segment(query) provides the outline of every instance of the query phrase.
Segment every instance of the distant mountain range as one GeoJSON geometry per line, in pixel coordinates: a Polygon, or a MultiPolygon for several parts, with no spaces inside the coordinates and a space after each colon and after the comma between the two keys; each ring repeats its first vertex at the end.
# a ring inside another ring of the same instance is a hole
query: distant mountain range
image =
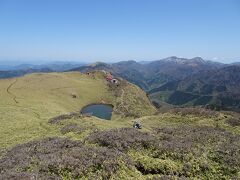
{"type": "Polygon", "coordinates": [[[10,78],[15,77],[22,76],[26,74],[34,73],[39,72],[59,72],[66,71],[70,69],[78,67],[85,64],[81,63],[77,63],[61,62],[56,62],[54,63],[48,63],[40,65],[28,64],[22,64],[14,66],[15,65],[1,65],[0,68],[0,78],[10,78]]]}
{"type": "Polygon", "coordinates": [[[39,72],[53,72],[52,70],[48,68],[38,69],[33,69],[29,68],[31,69],[26,69],[12,70],[4,71],[0,71],[0,78],[10,78],[22,76],[26,74],[34,73],[39,72]]]}
{"type": "Polygon", "coordinates": [[[227,66],[219,69],[211,70],[204,70],[178,81],[172,81],[165,84],[157,88],[153,89],[148,92],[151,99],[159,103],[159,102],[164,101],[171,104],[176,105],[208,106],[209,108],[231,110],[240,111],[240,65],[233,65],[231,66],[227,66]]]}
{"type": "Polygon", "coordinates": [[[238,63],[230,64],[226,64],[204,60],[199,57],[191,58],[193,59],[179,58],[174,56],[168,58],[147,63],[139,63],[135,61],[126,61],[110,64],[99,62],[89,65],[71,69],[71,71],[75,71],[86,72],[96,70],[105,70],[110,72],[114,75],[125,79],[139,86],[147,92],[151,100],[156,104],[161,104],[161,102],[166,102],[173,105],[190,106],[207,106],[213,109],[223,109],[240,110],[240,95],[237,93],[240,92],[240,67],[238,63]]]}
{"type": "Polygon", "coordinates": [[[85,72],[93,70],[106,70],[112,72],[114,75],[119,76],[131,82],[136,84],[146,91],[147,91],[160,86],[168,82],[185,79],[184,78],[203,70],[212,70],[220,68],[225,66],[225,64],[210,61],[206,61],[199,57],[191,59],[179,58],[174,56],[165,59],[149,62],[151,63],[139,63],[135,61],[124,61],[116,63],[110,64],[102,63],[100,62],[86,66],[82,66],[78,68],[70,69],[73,71],[78,71],[85,72]]]}
{"type": "Polygon", "coordinates": [[[0,78],[5,78],[14,77],[36,72],[75,71],[86,72],[96,70],[105,70],[110,72],[115,76],[125,79],[137,85],[147,92],[148,95],[152,102],[157,106],[167,103],[176,106],[206,106],[213,109],[222,109],[240,111],[240,63],[225,64],[206,60],[204,60],[200,57],[197,57],[190,59],[173,56],[164,59],[153,61],[147,61],[137,62],[132,60],[128,61],[123,61],[109,64],[101,62],[97,62],[89,65],[73,63],[68,63],[64,62],[39,65],[24,64],[16,66],[11,66],[11,69],[3,71],[0,70],[0,78]]]}

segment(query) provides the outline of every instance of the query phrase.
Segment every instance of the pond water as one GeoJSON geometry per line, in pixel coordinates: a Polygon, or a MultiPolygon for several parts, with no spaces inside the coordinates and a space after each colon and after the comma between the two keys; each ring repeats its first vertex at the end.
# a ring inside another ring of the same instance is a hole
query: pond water
{"type": "Polygon", "coordinates": [[[93,104],[91,105],[85,106],[81,111],[82,114],[89,114],[93,116],[95,116],[99,118],[107,120],[111,120],[112,113],[113,109],[113,106],[112,105],[104,104],[93,104]]]}

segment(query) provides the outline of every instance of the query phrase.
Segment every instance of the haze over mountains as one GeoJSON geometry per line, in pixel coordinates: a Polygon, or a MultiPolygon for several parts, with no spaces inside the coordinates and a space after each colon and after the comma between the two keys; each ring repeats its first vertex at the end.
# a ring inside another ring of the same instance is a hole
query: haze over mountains
{"type": "Polygon", "coordinates": [[[85,63],[67,62],[57,62],[41,64],[36,64],[26,63],[22,64],[14,65],[14,61],[13,63],[8,63],[0,64],[0,78],[7,78],[16,77],[31,73],[38,72],[60,72],[68,70],[73,68],[78,67],[84,64],[85,63]]]}
{"type": "Polygon", "coordinates": [[[137,85],[147,92],[152,102],[159,107],[163,102],[166,103],[177,106],[208,106],[209,108],[218,109],[234,110],[239,111],[240,107],[240,68],[239,63],[225,64],[202,59],[201,57],[197,57],[190,59],[173,56],[161,60],[138,62],[132,60],[128,61],[123,61],[115,63],[111,63],[97,62],[89,65],[73,63],[54,63],[39,65],[24,64],[13,67],[7,71],[0,71],[0,78],[6,78],[20,76],[35,72],[47,72],[76,71],[85,72],[97,70],[105,70],[111,72],[114,76],[123,78],[137,85]]]}

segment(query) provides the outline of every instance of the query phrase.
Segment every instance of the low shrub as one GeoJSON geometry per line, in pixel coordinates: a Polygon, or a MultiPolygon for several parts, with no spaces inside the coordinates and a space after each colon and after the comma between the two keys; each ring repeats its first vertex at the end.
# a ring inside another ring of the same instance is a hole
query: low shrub
{"type": "Polygon", "coordinates": [[[79,125],[75,123],[70,123],[72,124],[68,124],[61,128],[61,130],[60,130],[62,134],[66,134],[70,132],[74,132],[79,134],[85,131],[85,129],[81,127],[77,126],[79,125]]]}
{"type": "MultiPolygon", "coordinates": [[[[222,170],[226,173],[233,174],[238,172],[239,170],[240,172],[240,136],[234,136],[232,137],[231,137],[216,148],[216,150],[212,158],[214,161],[224,165],[226,165],[222,167],[222,170]]],[[[222,141],[224,141],[223,139],[222,141]]]]}
{"type": "Polygon", "coordinates": [[[0,158],[5,154],[6,150],[7,149],[0,148],[0,158]]]}
{"type": "Polygon", "coordinates": [[[228,124],[234,127],[239,126],[240,126],[240,119],[234,118],[229,118],[231,119],[227,119],[226,122],[228,124]]]}
{"type": "Polygon", "coordinates": [[[213,146],[213,145],[218,144],[221,142],[225,141],[226,138],[229,138],[233,136],[231,133],[227,132],[223,129],[211,127],[198,127],[186,126],[182,126],[180,127],[175,128],[169,127],[159,128],[155,129],[156,136],[158,136],[161,140],[161,144],[160,144],[162,149],[166,149],[168,151],[173,151],[184,152],[188,152],[192,150],[193,148],[200,147],[199,149],[209,144],[213,146]]]}
{"type": "Polygon", "coordinates": [[[220,176],[232,177],[237,174],[238,171],[240,171],[240,135],[233,135],[232,133],[228,132],[223,129],[210,127],[203,127],[181,126],[183,127],[171,128],[161,128],[155,129],[156,136],[160,139],[160,142],[154,153],[153,157],[158,158],[168,158],[176,160],[174,161],[179,161],[184,164],[184,168],[182,171],[182,175],[189,177],[193,177],[205,175],[210,175],[214,172],[219,172],[214,174],[214,176],[220,176]]]}
{"type": "Polygon", "coordinates": [[[172,175],[164,175],[160,177],[159,180],[188,180],[190,179],[183,176],[180,177],[172,175]]]}
{"type": "Polygon", "coordinates": [[[60,138],[48,138],[43,140],[30,142],[25,144],[19,145],[8,151],[4,157],[0,161],[0,179],[34,179],[34,177],[44,177],[41,179],[55,179],[64,177],[69,179],[88,178],[110,179],[113,174],[117,172],[122,164],[123,162],[126,166],[130,167],[132,163],[128,156],[116,150],[105,148],[99,148],[89,147],[78,141],[60,138]]]}
{"type": "MultiPolygon", "coordinates": [[[[231,133],[219,128],[209,127],[187,126],[179,126],[177,127],[169,127],[157,128],[153,130],[152,134],[140,131],[133,128],[123,128],[104,131],[93,132],[85,139],[85,143],[64,138],[49,138],[42,140],[29,142],[15,147],[5,153],[0,158],[0,179],[59,179],[63,178],[68,179],[114,179],[118,173],[122,173],[124,168],[124,173],[130,172],[143,175],[145,177],[168,179],[183,179],[187,178],[198,179],[232,179],[239,177],[240,167],[240,136],[231,133]],[[87,143],[94,143],[97,147],[87,143]]],[[[71,130],[75,131],[76,124],[69,124],[64,132],[71,130]]]]}
{"type": "Polygon", "coordinates": [[[119,128],[121,129],[117,129],[105,131],[101,131],[91,134],[86,140],[90,142],[91,143],[96,143],[101,146],[107,147],[119,150],[120,151],[126,151],[133,148],[138,149],[149,148],[153,147],[156,142],[156,138],[153,136],[147,133],[141,132],[133,128],[119,128]]]}
{"type": "Polygon", "coordinates": [[[78,118],[83,116],[79,113],[76,113],[72,112],[74,113],[60,115],[52,118],[48,120],[50,121],[47,121],[51,124],[55,124],[59,123],[64,120],[74,118],[78,118]]]}
{"type": "Polygon", "coordinates": [[[135,166],[143,175],[154,174],[174,175],[179,175],[179,174],[181,171],[181,166],[176,162],[172,160],[169,160],[154,158],[140,154],[141,153],[131,153],[131,155],[133,158],[135,162],[135,166]]]}
{"type": "Polygon", "coordinates": [[[58,176],[54,175],[40,174],[28,172],[24,172],[9,171],[5,172],[6,173],[0,175],[0,179],[3,180],[35,180],[39,179],[50,180],[62,180],[62,178],[58,176]]]}

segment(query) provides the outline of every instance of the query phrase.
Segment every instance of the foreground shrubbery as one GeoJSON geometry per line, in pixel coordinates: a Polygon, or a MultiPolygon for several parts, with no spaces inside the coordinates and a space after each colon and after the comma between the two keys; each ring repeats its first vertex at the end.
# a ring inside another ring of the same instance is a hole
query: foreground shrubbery
{"type": "Polygon", "coordinates": [[[129,152],[135,163],[135,167],[144,175],[154,174],[165,175],[176,177],[217,178],[223,177],[228,178],[237,176],[237,175],[240,170],[240,136],[234,135],[222,129],[210,127],[199,127],[183,126],[176,128],[158,128],[154,130],[154,135],[140,132],[134,129],[127,128],[98,132],[93,134],[88,137],[87,140],[92,143],[97,143],[98,145],[116,149],[125,152],[129,152]]]}
{"type": "Polygon", "coordinates": [[[91,134],[86,140],[92,143],[96,143],[101,146],[104,146],[110,148],[116,149],[120,151],[126,151],[132,149],[136,149],[151,148],[156,142],[156,138],[150,134],[141,132],[133,128],[120,128],[122,129],[117,129],[106,131],[101,131],[91,134]]]}
{"type": "Polygon", "coordinates": [[[98,178],[108,179],[119,170],[119,169],[123,162],[126,166],[130,166],[131,162],[128,157],[124,154],[118,151],[106,148],[97,148],[89,147],[78,141],[73,141],[68,139],[54,138],[50,138],[39,141],[35,141],[25,144],[19,145],[15,147],[6,154],[0,161],[0,179],[49,179],[47,178],[55,179],[59,179],[63,177],[70,178],[81,178],[86,177],[95,179],[98,178]]]}
{"type": "MultiPolygon", "coordinates": [[[[50,178],[54,179],[63,178],[84,178],[103,179],[116,178],[123,174],[126,179],[130,172],[136,179],[140,175],[148,179],[183,179],[187,178],[204,179],[230,179],[239,178],[240,166],[240,136],[231,133],[219,128],[205,127],[182,126],[180,127],[170,127],[156,128],[150,133],[142,132],[132,128],[123,128],[104,131],[98,131],[90,134],[83,142],[66,139],[56,138],[51,138],[39,141],[35,141],[25,144],[16,146],[5,155],[0,161],[0,179],[30,179],[39,178],[46,179],[50,178]]],[[[73,123],[69,127],[65,126],[66,130],[75,128],[73,123]]]]}
{"type": "MultiPolygon", "coordinates": [[[[228,166],[234,165],[230,168],[235,168],[240,167],[240,136],[236,135],[219,128],[207,127],[196,127],[184,126],[180,128],[164,128],[156,129],[157,136],[162,139],[160,149],[165,153],[171,154],[176,153],[175,159],[176,157],[180,160],[184,160],[184,154],[190,152],[194,155],[199,155],[205,153],[209,153],[213,157],[211,153],[220,155],[221,153],[226,155],[223,157],[217,157],[225,159],[221,159],[221,162],[229,162],[228,166]]],[[[211,160],[217,160],[215,157],[211,160]]]]}
{"type": "Polygon", "coordinates": [[[161,140],[157,147],[152,156],[152,157],[157,158],[163,159],[174,160],[174,162],[181,162],[182,169],[175,172],[179,176],[216,179],[223,178],[232,178],[238,175],[238,173],[240,170],[240,136],[234,135],[222,129],[210,127],[199,127],[184,126],[176,128],[160,128],[155,130],[156,136],[161,140]]]}

